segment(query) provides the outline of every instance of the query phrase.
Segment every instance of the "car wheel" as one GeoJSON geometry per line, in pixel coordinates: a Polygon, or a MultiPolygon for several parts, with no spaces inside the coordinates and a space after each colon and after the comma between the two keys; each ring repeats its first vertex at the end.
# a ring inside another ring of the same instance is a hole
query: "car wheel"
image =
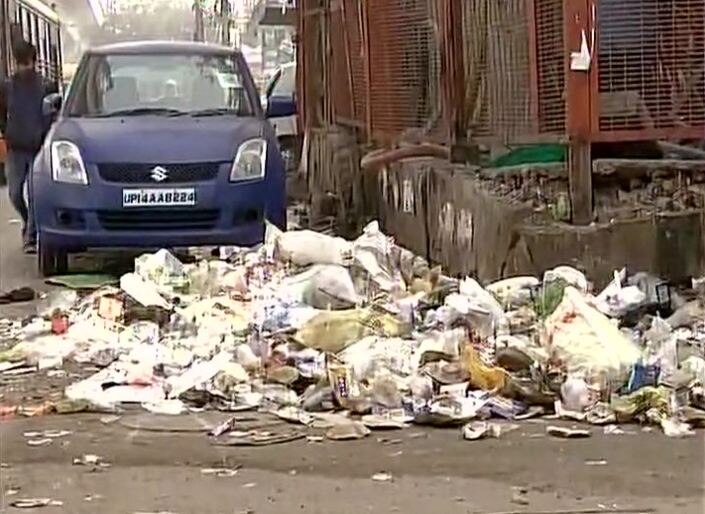
{"type": "Polygon", "coordinates": [[[67,272],[68,268],[68,254],[66,251],[57,249],[44,245],[43,246],[40,241],[38,251],[38,265],[40,274],[44,277],[50,277],[59,274],[63,274],[67,272]]]}

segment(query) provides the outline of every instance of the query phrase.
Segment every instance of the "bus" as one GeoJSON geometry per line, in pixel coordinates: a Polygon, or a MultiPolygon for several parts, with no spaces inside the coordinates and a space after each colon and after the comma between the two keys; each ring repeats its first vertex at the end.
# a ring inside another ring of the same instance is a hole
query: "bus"
{"type": "MultiPolygon", "coordinates": [[[[61,25],[59,16],[55,10],[40,0],[0,0],[0,81],[4,81],[8,77],[12,75],[15,66],[12,51],[13,47],[20,41],[24,40],[32,44],[37,50],[37,69],[46,79],[55,83],[60,92],[62,88],[62,58],[61,25]]],[[[4,163],[6,150],[4,142],[0,134],[0,166],[4,163]]],[[[0,182],[2,179],[4,174],[0,174],[0,182]]]]}

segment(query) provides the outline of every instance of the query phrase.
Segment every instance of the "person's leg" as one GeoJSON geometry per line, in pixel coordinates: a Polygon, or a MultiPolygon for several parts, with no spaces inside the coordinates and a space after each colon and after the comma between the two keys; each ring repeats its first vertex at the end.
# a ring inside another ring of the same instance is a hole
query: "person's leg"
{"type": "Polygon", "coordinates": [[[25,245],[34,247],[36,244],[36,228],[34,212],[34,206],[32,182],[32,176],[31,178],[33,164],[35,157],[32,153],[27,153],[23,155],[26,172],[25,179],[25,184],[27,189],[28,207],[28,214],[27,227],[25,233],[25,245]]]}
{"type": "Polygon", "coordinates": [[[27,170],[21,154],[14,151],[8,151],[6,164],[5,168],[8,188],[9,197],[12,205],[22,219],[22,229],[23,239],[26,235],[29,216],[28,208],[25,202],[24,195],[24,186],[26,179],[27,170]]]}

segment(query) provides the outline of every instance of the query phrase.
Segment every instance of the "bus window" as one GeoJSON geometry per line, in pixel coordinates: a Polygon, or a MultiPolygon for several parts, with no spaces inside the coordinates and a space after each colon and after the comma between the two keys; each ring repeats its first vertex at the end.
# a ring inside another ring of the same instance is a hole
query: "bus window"
{"type": "Polygon", "coordinates": [[[30,13],[31,24],[32,30],[32,43],[37,50],[39,55],[40,50],[41,42],[39,30],[39,22],[38,17],[35,13],[30,13]]]}
{"type": "Polygon", "coordinates": [[[22,28],[23,39],[26,41],[31,41],[30,25],[29,14],[25,8],[19,7],[21,16],[20,21],[22,28]]]}

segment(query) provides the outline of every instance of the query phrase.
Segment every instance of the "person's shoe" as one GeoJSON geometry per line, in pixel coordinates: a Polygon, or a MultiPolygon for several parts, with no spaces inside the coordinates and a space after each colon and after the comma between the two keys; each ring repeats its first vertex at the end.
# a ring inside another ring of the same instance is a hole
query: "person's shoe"
{"type": "Polygon", "coordinates": [[[23,250],[25,254],[29,255],[33,255],[37,253],[37,244],[33,242],[28,242],[24,244],[23,250]]]}

